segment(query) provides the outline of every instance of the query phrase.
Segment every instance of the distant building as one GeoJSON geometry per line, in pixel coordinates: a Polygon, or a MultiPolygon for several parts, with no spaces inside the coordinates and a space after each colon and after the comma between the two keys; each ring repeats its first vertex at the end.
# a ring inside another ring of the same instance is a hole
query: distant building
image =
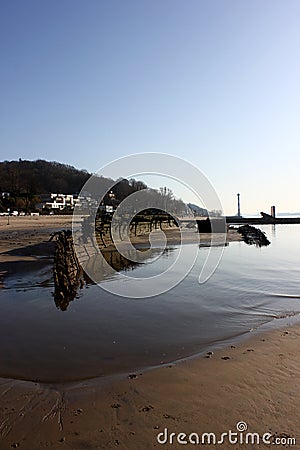
{"type": "Polygon", "coordinates": [[[76,200],[72,194],[59,194],[51,193],[50,196],[50,200],[45,202],[43,205],[46,208],[56,210],[63,210],[64,208],[68,208],[73,209],[75,204],[76,200]]]}

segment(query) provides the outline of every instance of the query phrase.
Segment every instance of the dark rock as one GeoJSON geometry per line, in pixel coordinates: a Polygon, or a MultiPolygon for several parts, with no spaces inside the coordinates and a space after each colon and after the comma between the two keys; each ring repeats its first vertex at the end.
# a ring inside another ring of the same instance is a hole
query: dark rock
{"type": "Polygon", "coordinates": [[[253,244],[259,247],[263,246],[267,246],[270,245],[270,241],[267,238],[264,232],[257,228],[249,225],[248,224],[246,225],[240,226],[238,229],[238,234],[239,232],[242,236],[244,241],[249,245],[253,245],[253,244]]]}

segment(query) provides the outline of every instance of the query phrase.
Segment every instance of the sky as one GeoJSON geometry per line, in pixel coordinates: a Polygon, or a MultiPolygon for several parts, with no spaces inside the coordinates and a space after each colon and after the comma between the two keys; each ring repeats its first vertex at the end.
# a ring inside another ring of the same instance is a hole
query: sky
{"type": "MultiPolygon", "coordinates": [[[[183,158],[200,169],[217,191],[226,214],[237,213],[236,194],[240,192],[242,213],[270,212],[270,205],[276,205],[278,211],[300,211],[299,187],[300,141],[300,2],[296,0],[109,0],[44,0],[0,1],[0,160],[43,159],[62,162],[93,172],[117,158],[136,153],[152,152],[165,153],[183,158]]],[[[185,193],[185,201],[194,200],[185,193]]]]}

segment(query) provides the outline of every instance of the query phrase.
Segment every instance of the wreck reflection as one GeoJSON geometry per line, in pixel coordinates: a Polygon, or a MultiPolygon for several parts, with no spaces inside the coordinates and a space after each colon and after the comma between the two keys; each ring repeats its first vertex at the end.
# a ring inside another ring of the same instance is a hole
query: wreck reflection
{"type": "Polygon", "coordinates": [[[66,311],[71,301],[81,296],[81,291],[88,286],[116,277],[116,272],[126,271],[125,272],[133,270],[145,263],[150,262],[155,256],[160,255],[166,257],[175,249],[167,248],[163,251],[159,248],[150,249],[147,247],[139,249],[139,262],[134,261],[135,254],[133,250],[126,251],[125,256],[121,254],[116,250],[109,250],[105,249],[101,251],[101,255],[97,254],[85,261],[85,272],[79,263],[75,252],[74,252],[72,236],[67,229],[55,235],[56,242],[56,246],[53,271],[54,277],[54,301],[59,310],[66,311]],[[91,273],[97,275],[96,279],[92,280],[86,273],[91,273]]]}

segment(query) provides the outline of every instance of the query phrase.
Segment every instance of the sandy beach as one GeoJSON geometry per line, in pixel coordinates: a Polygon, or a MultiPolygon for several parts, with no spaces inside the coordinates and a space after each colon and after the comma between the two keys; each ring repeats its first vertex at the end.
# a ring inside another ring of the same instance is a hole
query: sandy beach
{"type": "Polygon", "coordinates": [[[71,227],[71,216],[57,216],[54,218],[50,216],[10,217],[8,222],[8,217],[2,216],[0,218],[0,289],[3,285],[5,276],[28,271],[34,270],[42,265],[49,265],[53,263],[54,243],[49,241],[51,233],[62,229],[71,227]]]}
{"type": "MultiPolygon", "coordinates": [[[[174,364],[170,364],[143,372],[127,373],[115,378],[97,379],[75,384],[50,385],[7,379],[0,379],[0,450],[18,448],[27,450],[50,449],[110,449],[117,448],[133,450],[158,448],[162,446],[171,449],[194,446],[203,439],[202,448],[252,448],[274,448],[274,439],[278,439],[278,449],[289,444],[293,448],[298,448],[291,439],[300,440],[298,427],[300,403],[299,359],[300,325],[287,326],[282,328],[262,333],[249,334],[248,338],[237,344],[212,350],[212,354],[203,355],[174,364]],[[255,434],[253,443],[244,444],[247,432],[255,434]],[[235,440],[237,427],[239,421],[238,444],[235,440]],[[213,433],[210,437],[203,433],[213,433]],[[221,438],[222,433],[228,433],[221,438]]],[[[63,217],[49,217],[11,218],[8,226],[6,217],[0,217],[0,275],[4,283],[7,273],[30,268],[35,264],[41,264],[41,255],[45,264],[52,264],[53,244],[48,242],[50,232],[71,226],[71,216],[63,217]]],[[[228,240],[240,240],[240,236],[234,230],[228,234],[228,240]]],[[[169,242],[176,243],[173,230],[169,230],[169,242]]]]}
{"type": "MultiPolygon", "coordinates": [[[[20,448],[29,450],[66,448],[77,449],[147,449],[158,448],[162,445],[157,440],[158,433],[162,443],[168,435],[166,448],[183,448],[177,439],[180,432],[179,440],[186,440],[191,433],[197,433],[201,440],[203,433],[214,433],[218,442],[222,433],[237,432],[237,423],[244,422],[248,432],[259,434],[260,445],[230,444],[225,436],[223,444],[204,443],[200,448],[275,448],[272,444],[276,438],[286,443],[289,438],[300,440],[298,425],[300,403],[299,376],[300,366],[299,351],[300,325],[255,335],[241,344],[218,350],[208,357],[201,357],[173,365],[169,365],[140,374],[128,374],[126,378],[109,382],[98,380],[71,386],[50,386],[1,379],[0,390],[1,401],[0,418],[1,449],[20,448]]],[[[195,443],[196,436],[191,434],[191,440],[195,443]]],[[[195,445],[189,442],[186,447],[195,445]]],[[[290,447],[298,448],[297,444],[290,447]]],[[[277,447],[284,448],[285,444],[277,447]]]]}
{"type": "Polygon", "coordinates": [[[0,252],[3,254],[11,250],[23,248],[32,245],[48,242],[51,233],[66,228],[71,228],[72,220],[72,216],[33,216],[9,217],[9,225],[7,216],[0,216],[0,252]]]}

